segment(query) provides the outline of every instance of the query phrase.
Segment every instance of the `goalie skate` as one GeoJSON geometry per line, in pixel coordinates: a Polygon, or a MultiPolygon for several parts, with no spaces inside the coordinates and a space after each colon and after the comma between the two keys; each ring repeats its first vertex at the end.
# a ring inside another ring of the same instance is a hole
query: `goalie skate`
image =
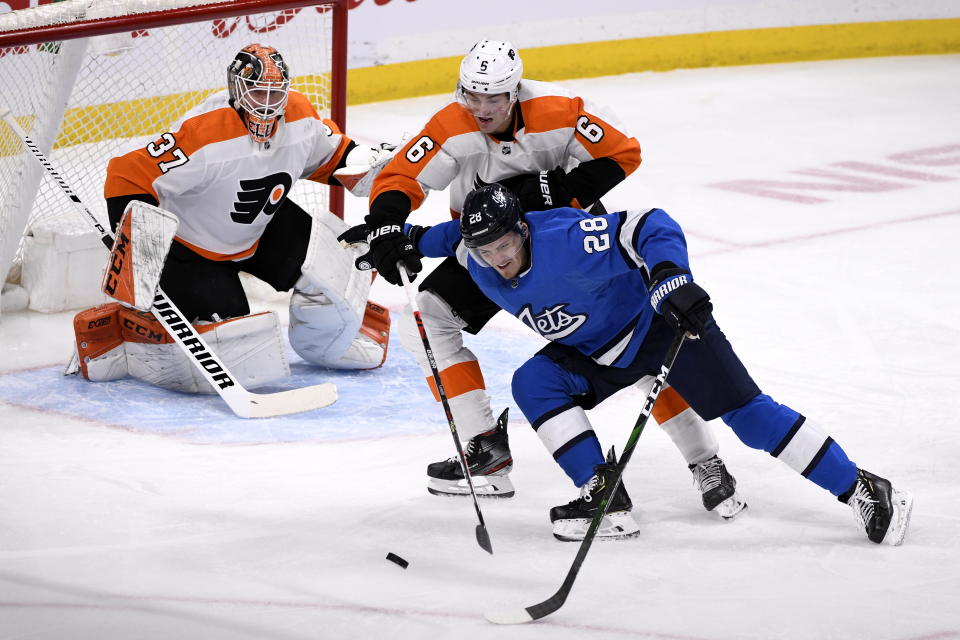
{"type": "MultiPolygon", "coordinates": [[[[508,419],[508,409],[504,409],[494,428],[469,440],[464,450],[475,492],[478,497],[508,498],[513,496],[515,491],[508,475],[512,469],[512,457],[510,453],[506,426],[508,419]]],[[[427,491],[433,495],[448,496],[470,495],[470,488],[463,474],[459,458],[455,456],[443,461],[429,464],[427,469],[428,481],[427,491]]]]}
{"type": "Polygon", "coordinates": [[[688,466],[692,473],[695,488],[701,492],[703,505],[706,510],[715,512],[726,521],[737,517],[746,509],[747,504],[736,491],[736,479],[728,472],[722,459],[715,455],[706,461],[688,466]]]}
{"type": "Polygon", "coordinates": [[[902,544],[908,527],[913,506],[913,497],[911,493],[894,489],[889,481],[862,469],[857,469],[857,481],[852,490],[838,498],[853,509],[858,526],[866,533],[870,541],[879,544],[884,543],[896,546],[902,544]]]}
{"type": "MultiPolygon", "coordinates": [[[[608,489],[607,479],[614,472],[615,460],[611,460],[595,468],[595,475],[581,487],[581,496],[565,505],[553,507],[550,512],[554,538],[563,541],[582,541],[586,534],[608,489]]],[[[595,535],[599,539],[620,539],[636,536],[639,532],[639,527],[631,515],[632,503],[622,482],[614,495],[595,535]]]]}

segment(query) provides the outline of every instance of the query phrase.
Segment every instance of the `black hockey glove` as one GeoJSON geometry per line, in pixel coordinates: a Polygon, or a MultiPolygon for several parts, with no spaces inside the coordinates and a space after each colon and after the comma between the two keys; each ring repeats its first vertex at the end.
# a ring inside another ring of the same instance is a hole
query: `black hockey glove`
{"type": "Polygon", "coordinates": [[[542,171],[536,174],[526,174],[499,181],[502,185],[511,190],[519,199],[522,211],[537,211],[570,206],[573,199],[565,184],[565,174],[562,169],[557,168],[549,171],[542,171]]]}
{"type": "MultiPolygon", "coordinates": [[[[343,247],[351,247],[360,244],[366,244],[369,233],[369,229],[365,223],[361,223],[350,228],[336,238],[343,247]]],[[[360,269],[367,270],[369,269],[360,269]]]]}
{"type": "Polygon", "coordinates": [[[365,271],[375,268],[390,284],[401,284],[397,263],[402,260],[411,280],[415,280],[417,274],[422,268],[421,255],[416,248],[417,241],[424,231],[430,228],[413,225],[409,226],[406,232],[402,231],[404,225],[381,225],[375,230],[381,232],[377,238],[366,223],[352,227],[337,237],[338,241],[346,247],[366,242],[370,247],[369,251],[356,259],[355,266],[358,270],[365,271]],[[386,268],[380,268],[378,260],[384,260],[384,267],[391,267],[388,273],[386,268]]]}
{"type": "Polygon", "coordinates": [[[708,294],[698,284],[694,283],[689,271],[679,268],[655,269],[650,289],[650,302],[656,312],[662,314],[670,326],[677,330],[684,331],[698,337],[709,320],[713,307],[708,294]]]}

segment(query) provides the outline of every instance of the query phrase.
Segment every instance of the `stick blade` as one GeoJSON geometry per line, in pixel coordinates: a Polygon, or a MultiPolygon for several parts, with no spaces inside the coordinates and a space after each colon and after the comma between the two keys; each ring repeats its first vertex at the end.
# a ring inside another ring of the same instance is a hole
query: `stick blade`
{"type": "Polygon", "coordinates": [[[501,609],[484,612],[484,616],[486,620],[492,623],[502,625],[514,625],[528,623],[534,621],[534,618],[530,615],[526,609],[516,608],[514,609],[501,609]]]}
{"type": "Polygon", "coordinates": [[[520,609],[505,609],[485,612],[484,617],[491,623],[504,625],[511,625],[522,624],[541,619],[555,612],[565,603],[570,587],[565,583],[558,592],[543,602],[520,609]]]}
{"type": "Polygon", "coordinates": [[[246,418],[261,418],[287,415],[305,412],[325,407],[334,404],[338,397],[336,385],[329,382],[317,385],[273,393],[265,394],[250,392],[245,392],[243,397],[232,397],[227,401],[238,416],[246,418]]]}
{"type": "Polygon", "coordinates": [[[477,541],[480,547],[487,552],[492,555],[493,553],[491,541],[487,530],[484,525],[478,524],[476,528],[476,535],[477,541]]]}

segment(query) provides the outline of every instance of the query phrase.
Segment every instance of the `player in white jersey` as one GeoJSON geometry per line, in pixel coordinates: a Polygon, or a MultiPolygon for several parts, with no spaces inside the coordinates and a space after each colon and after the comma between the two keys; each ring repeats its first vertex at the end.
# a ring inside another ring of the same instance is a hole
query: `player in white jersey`
{"type": "MultiPolygon", "coordinates": [[[[235,323],[232,340],[243,344],[246,334],[264,335],[272,355],[260,358],[256,344],[237,356],[258,382],[265,382],[260,368],[281,359],[281,370],[287,365],[275,322],[266,327],[259,315],[253,317],[238,274],[245,271],[280,291],[291,290],[289,336],[292,347],[308,362],[335,368],[360,369],[379,367],[385,359],[390,317],[385,309],[367,301],[371,277],[356,272],[335,238],[348,226],[330,212],[305,211],[288,197],[292,186],[299,178],[337,185],[336,171],[348,164],[373,163],[375,150],[357,145],[331,121],[322,119],[304,95],[290,89],[290,68],[274,48],[254,43],[241,50],[227,68],[228,89],[212,95],[151,141],[109,160],[104,191],[111,223],[116,227],[129,201],[146,201],[176,215],[180,224],[162,271],[160,286],[190,321],[235,323]]],[[[77,331],[112,324],[122,333],[99,336],[96,357],[112,354],[96,372],[84,367],[85,376],[111,380],[117,372],[105,362],[130,361],[130,350],[121,344],[139,340],[160,345],[167,341],[162,331],[155,331],[149,315],[111,307],[87,312],[77,331]]],[[[151,348],[136,347],[140,360],[153,358],[151,348]]],[[[166,373],[154,382],[179,389],[166,373]]],[[[78,333],[78,344],[91,344],[78,333]]]]}
{"type": "MultiPolygon", "coordinates": [[[[451,217],[458,218],[465,198],[472,188],[499,181],[517,193],[526,212],[570,205],[603,211],[599,199],[638,167],[641,161],[639,141],[625,133],[612,116],[561,86],[522,78],[523,66],[519,53],[507,42],[481,39],[462,60],[455,98],[431,117],[421,132],[411,138],[374,180],[367,219],[370,253],[357,262],[359,269],[371,262],[388,282],[399,284],[398,261],[412,274],[422,270],[419,256],[401,227],[412,210],[420,206],[429,190],[449,189],[451,217]]],[[[418,301],[458,430],[465,440],[468,461],[479,495],[509,497],[515,493],[508,474],[513,466],[506,433],[506,411],[495,421],[477,357],[463,345],[463,331],[476,334],[500,309],[483,294],[456,260],[447,259],[428,275],[419,286],[418,301]]],[[[666,389],[654,417],[675,442],[693,473],[705,507],[727,518],[736,516],[746,506],[735,490],[735,481],[717,455],[719,445],[708,427],[673,389],[666,389]]],[[[428,465],[428,491],[440,495],[463,495],[469,493],[457,457],[428,465]]],[[[418,360],[436,399],[440,400],[415,326],[406,312],[401,321],[401,342],[418,360]]],[[[350,238],[358,239],[359,229],[350,238]]]]}

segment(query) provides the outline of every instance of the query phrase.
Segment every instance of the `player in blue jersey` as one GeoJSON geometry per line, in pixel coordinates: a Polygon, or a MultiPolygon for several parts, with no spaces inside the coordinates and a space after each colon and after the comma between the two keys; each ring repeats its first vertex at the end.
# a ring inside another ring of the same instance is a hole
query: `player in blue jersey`
{"type": "MultiPolygon", "coordinates": [[[[464,198],[475,187],[497,181],[517,193],[525,211],[571,206],[603,212],[601,198],[640,166],[641,146],[606,109],[555,84],[524,78],[521,54],[509,42],[485,39],[476,43],[461,61],[455,97],[430,118],[423,129],[396,153],[374,180],[363,239],[369,239],[369,252],[358,259],[358,267],[372,264],[389,283],[400,284],[397,262],[402,261],[413,278],[423,265],[401,229],[413,210],[420,208],[428,191],[448,190],[451,215],[459,218],[464,198]]],[[[454,258],[444,260],[421,279],[416,296],[451,413],[464,444],[465,458],[477,496],[507,498],[516,493],[511,478],[514,460],[509,447],[507,410],[495,417],[478,357],[464,342],[464,334],[478,334],[500,309],[486,298],[454,258]]],[[[713,432],[672,387],[664,388],[652,416],[678,449],[688,467],[704,508],[725,519],[736,517],[747,505],[719,454],[719,445],[713,432]]],[[[443,496],[465,496],[471,493],[457,456],[427,464],[428,492],[443,496]]],[[[437,402],[441,401],[412,314],[400,314],[398,334],[400,344],[415,357],[437,402]]]]}
{"type": "MultiPolygon", "coordinates": [[[[665,353],[677,330],[690,334],[671,371],[669,381],[705,421],[720,417],[747,446],[768,452],[851,507],[871,542],[900,545],[908,527],[913,498],[908,492],[895,490],[889,481],[857,467],[844,450],[813,421],[760,391],[714,320],[710,297],[692,278],[682,229],[661,209],[635,210],[595,216],[570,207],[522,214],[516,196],[500,185],[488,185],[468,194],[460,220],[428,228],[408,227],[409,236],[424,257],[456,256],[490,299],[551,342],[518,368],[513,377],[513,397],[548,450],[582,493],[579,498],[550,510],[555,536],[566,541],[582,539],[606,489],[613,461],[604,459],[600,445],[585,412],[616,392],[658,372],[665,353]]],[[[610,512],[597,535],[603,537],[626,537],[638,531],[625,488],[611,498],[610,512]]]]}

